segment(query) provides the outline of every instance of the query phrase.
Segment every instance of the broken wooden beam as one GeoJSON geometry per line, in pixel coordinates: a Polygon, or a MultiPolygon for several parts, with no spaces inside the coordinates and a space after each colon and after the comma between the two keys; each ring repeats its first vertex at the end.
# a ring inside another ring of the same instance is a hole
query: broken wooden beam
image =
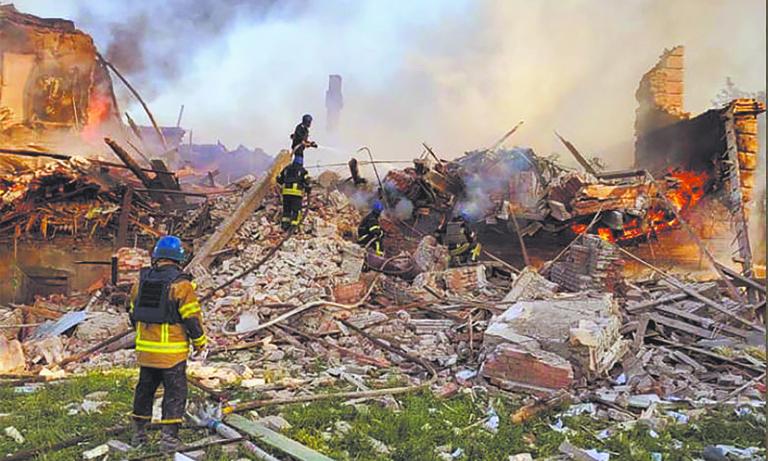
{"type": "Polygon", "coordinates": [[[722,336],[713,331],[692,325],[688,323],[658,314],[651,314],[649,317],[651,321],[655,322],[656,324],[665,326],[707,339],[711,339],[722,336]]]}
{"type": "Polygon", "coordinates": [[[260,424],[239,415],[232,414],[225,417],[225,423],[265,444],[301,461],[333,461],[332,459],[291,439],[260,424]]]}
{"type": "Polygon", "coordinates": [[[765,333],[765,329],[761,326],[754,323],[732,312],[722,305],[702,295],[697,291],[692,289],[674,277],[657,267],[638,257],[620,246],[615,246],[619,251],[634,260],[656,272],[663,276],[670,284],[698,300],[733,319],[758,331],[765,333]]]}
{"type": "Polygon", "coordinates": [[[280,172],[291,160],[291,152],[287,150],[282,150],[275,159],[271,167],[262,178],[251,186],[233,213],[220,224],[215,232],[196,253],[194,257],[187,266],[187,270],[194,270],[198,268],[207,269],[215,258],[212,253],[221,250],[232,238],[240,227],[253,213],[261,204],[263,200],[273,185],[276,177],[280,172]]]}
{"type": "Polygon", "coordinates": [[[559,139],[565,146],[574,157],[577,161],[585,170],[587,172],[597,177],[598,173],[592,166],[579,152],[572,143],[566,140],[560,135],[556,131],[555,134],[559,139]]]}
{"type": "Polygon", "coordinates": [[[115,74],[137,99],[147,114],[163,146],[164,150],[168,150],[167,142],[153,115],[144,101],[135,89],[119,71],[115,68],[113,64],[107,61],[98,53],[96,55],[98,60],[102,62],[108,69],[112,70],[115,74]]]}
{"type": "Polygon", "coordinates": [[[730,277],[741,282],[746,286],[757,290],[766,295],[766,287],[755,280],[738,273],[732,269],[725,266],[719,263],[716,263],[725,274],[730,277]]]}
{"type": "Polygon", "coordinates": [[[104,138],[105,143],[112,149],[115,154],[131,171],[142,183],[147,189],[152,189],[154,185],[151,179],[128,153],[115,141],[109,138],[104,138]]]}
{"type": "Polygon", "coordinates": [[[126,246],[128,237],[128,228],[132,204],[133,193],[133,189],[131,186],[127,186],[124,192],[120,214],[118,220],[118,230],[116,238],[116,247],[119,248],[126,246]]]}

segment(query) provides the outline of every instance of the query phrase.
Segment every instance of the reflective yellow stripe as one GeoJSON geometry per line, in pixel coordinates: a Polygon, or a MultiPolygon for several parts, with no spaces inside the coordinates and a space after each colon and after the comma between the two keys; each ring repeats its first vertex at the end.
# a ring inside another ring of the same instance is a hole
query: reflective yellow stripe
{"type": "Polygon", "coordinates": [[[375,226],[372,226],[367,230],[371,231],[382,228],[378,225],[373,225],[375,226]]]}
{"type": "Polygon", "coordinates": [[[142,322],[137,322],[135,347],[136,351],[164,354],[188,353],[189,349],[189,341],[170,341],[170,324],[160,324],[160,341],[154,341],[141,339],[141,328],[142,322]]]}
{"type": "Polygon", "coordinates": [[[130,301],[130,307],[129,312],[133,312],[134,308],[134,302],[132,301],[130,301]]]}
{"type": "Polygon", "coordinates": [[[151,341],[141,341],[136,343],[136,351],[157,353],[162,354],[169,354],[186,353],[189,351],[189,347],[188,343],[174,343],[162,344],[151,341]]]}
{"type": "Polygon", "coordinates": [[[482,246],[480,244],[476,244],[471,253],[473,258],[476,259],[478,258],[481,252],[481,250],[482,246]]]}
{"type": "Polygon", "coordinates": [[[183,422],[183,420],[181,419],[169,419],[165,420],[159,420],[158,423],[161,424],[179,424],[183,422]]]}
{"type": "Polygon", "coordinates": [[[303,191],[298,187],[298,184],[295,184],[291,186],[284,186],[282,189],[282,194],[285,195],[297,196],[301,196],[303,195],[303,191]]]}
{"type": "Polygon", "coordinates": [[[179,310],[180,316],[181,314],[182,319],[185,319],[196,313],[201,311],[200,303],[196,301],[185,304],[179,310]]]}
{"type": "Polygon", "coordinates": [[[195,281],[191,281],[192,288],[195,289],[197,288],[197,285],[195,281]]]}
{"type": "Polygon", "coordinates": [[[203,345],[207,343],[207,338],[205,335],[201,335],[201,336],[192,340],[192,341],[195,346],[199,346],[203,345]]]}
{"type": "Polygon", "coordinates": [[[468,243],[464,243],[449,252],[451,256],[457,256],[463,253],[469,248],[469,244],[468,243]]]}

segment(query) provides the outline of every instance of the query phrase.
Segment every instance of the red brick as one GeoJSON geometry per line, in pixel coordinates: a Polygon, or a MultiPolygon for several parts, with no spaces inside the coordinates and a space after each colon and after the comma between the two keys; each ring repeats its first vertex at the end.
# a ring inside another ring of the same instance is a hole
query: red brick
{"type": "Polygon", "coordinates": [[[572,368],[569,362],[559,356],[543,351],[532,352],[520,349],[510,344],[500,344],[488,357],[483,365],[482,372],[483,376],[521,384],[545,388],[556,389],[567,388],[571,386],[574,378],[572,368]]]}

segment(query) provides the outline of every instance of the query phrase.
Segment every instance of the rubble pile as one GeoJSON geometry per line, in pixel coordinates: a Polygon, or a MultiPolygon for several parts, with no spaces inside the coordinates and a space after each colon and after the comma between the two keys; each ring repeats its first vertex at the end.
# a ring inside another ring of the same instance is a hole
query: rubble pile
{"type": "Polygon", "coordinates": [[[595,235],[585,235],[580,242],[573,245],[567,250],[561,261],[554,262],[550,268],[550,279],[570,291],[576,292],[588,290],[595,290],[611,292],[619,285],[622,271],[622,261],[613,245],[595,235]]]}
{"type": "Polygon", "coordinates": [[[75,236],[88,236],[105,227],[117,226],[116,217],[119,211],[119,196],[111,191],[109,186],[103,181],[89,173],[93,165],[86,159],[74,158],[68,161],[53,161],[35,169],[21,168],[0,172],[0,232],[20,235],[33,233],[46,240],[57,234],[67,234],[75,236]]]}

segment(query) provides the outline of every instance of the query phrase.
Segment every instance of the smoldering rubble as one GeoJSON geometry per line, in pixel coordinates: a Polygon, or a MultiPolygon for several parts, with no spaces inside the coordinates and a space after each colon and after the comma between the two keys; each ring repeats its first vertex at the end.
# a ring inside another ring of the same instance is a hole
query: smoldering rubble
{"type": "MultiPolygon", "coordinates": [[[[388,170],[379,188],[375,177],[362,178],[353,161],[349,179],[330,170],[318,175],[298,233],[286,234],[280,227],[281,202],[273,179],[290,159],[290,151],[280,152],[266,171],[217,185],[207,167],[193,173],[211,180],[206,184],[180,182],[171,155],[141,160],[149,144],[139,136],[105,140],[103,147],[113,157],[81,157],[18,145],[18,136],[0,159],[0,239],[11,245],[104,242],[114,257],[75,263],[104,267],[100,276],[71,290],[68,272],[39,274],[30,268],[17,267],[23,280],[0,309],[0,383],[28,391],[30,383],[63,380],[86,371],[134,366],[133,337],[126,308],[127,297],[141,267],[149,265],[152,240],[167,233],[179,234],[193,252],[186,269],[195,276],[212,348],[208,360],[189,364],[189,383],[230,414],[290,403],[335,399],[388,402],[398,395],[428,389],[443,399],[476,389],[523,398],[523,406],[515,416],[517,423],[559,404],[618,425],[688,419],[711,406],[758,407],[765,404],[760,381],[765,377],[765,276],[751,250],[745,209],[752,206],[756,160],[756,116],[766,110],[763,102],[744,98],[694,117],[681,113],[681,101],[663,96],[681,81],[682,48],[665,51],[658,65],[642,78],[635,166],[627,171],[604,172],[561,137],[582,168],[571,170],[529,148],[503,148],[503,141],[447,161],[428,147],[408,168],[388,170]],[[470,217],[486,250],[478,264],[452,267],[447,249],[438,243],[435,232],[460,209],[470,217]],[[357,226],[375,196],[388,204],[382,220],[386,258],[377,258],[357,244],[357,226]],[[721,225],[714,230],[733,239],[738,264],[716,260],[690,223],[724,209],[721,225]],[[646,256],[656,246],[675,243],[682,236],[692,241],[708,270],[693,274],[674,268],[674,255],[646,256]],[[234,392],[254,399],[230,399],[234,392]],[[683,137],[704,145],[676,142],[683,137]]],[[[598,459],[566,442],[560,450],[573,459],[598,459]]],[[[49,130],[19,118],[15,130],[49,130]]],[[[281,420],[257,419],[259,425],[280,428],[281,420]]]]}

